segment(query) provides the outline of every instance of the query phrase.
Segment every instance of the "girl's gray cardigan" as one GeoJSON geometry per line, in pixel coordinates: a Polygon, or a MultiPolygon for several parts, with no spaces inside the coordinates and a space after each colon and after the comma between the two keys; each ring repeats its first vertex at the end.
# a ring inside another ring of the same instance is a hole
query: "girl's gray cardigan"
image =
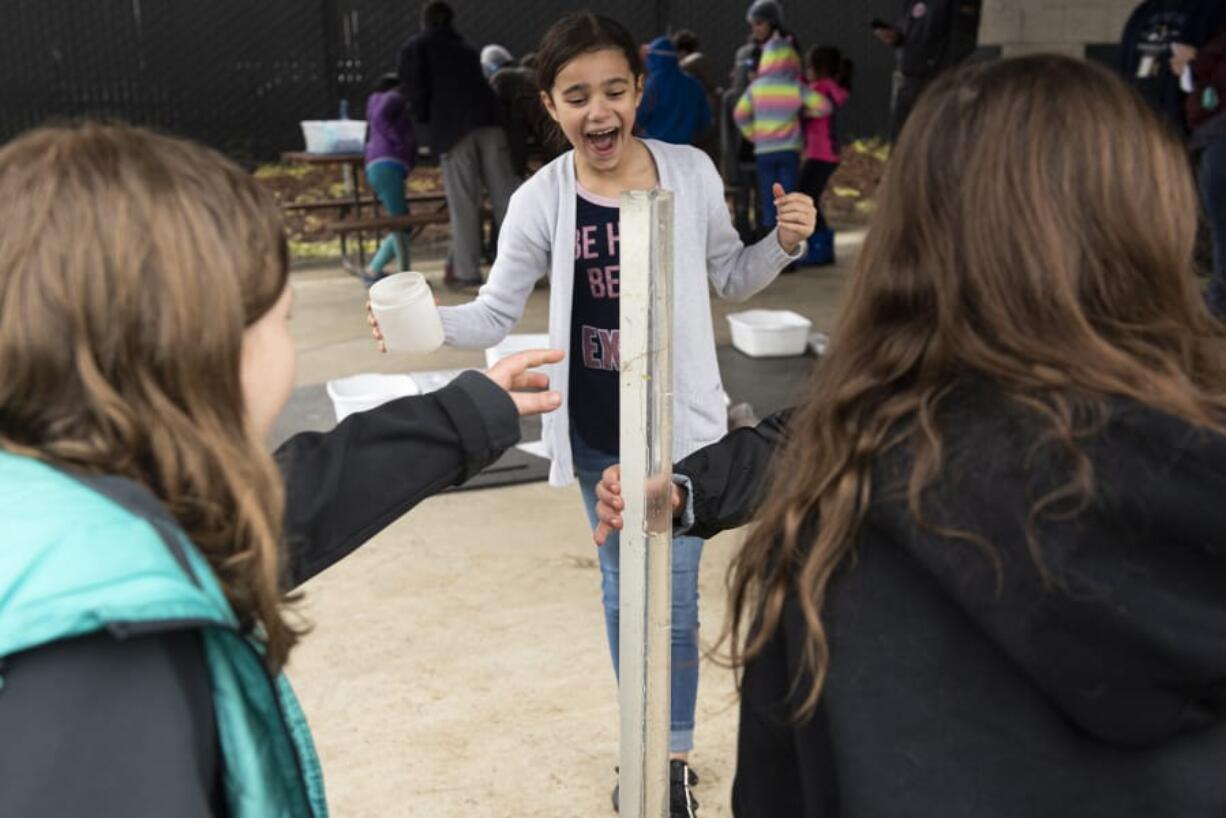
{"type": "MultiPolygon", "coordinates": [[[[781,248],[776,231],[751,247],[745,247],[734,229],[725,202],[723,182],[708,156],[695,148],[644,139],[655,161],[661,188],[674,192],[674,459],[679,459],[726,434],[726,411],[716,355],[707,281],[724,300],[740,301],[749,298],[770,283],[786,265],[803,254],[803,246],[791,257],[781,248]]],[[[573,151],[568,151],[533,175],[513,196],[499,236],[497,258],[475,301],[461,306],[440,308],[446,343],[454,347],[487,348],[499,344],[521,318],[527,300],[540,276],[550,276],[549,345],[570,352],[570,324],[574,281],[576,190],[573,151]]],[[[552,461],[550,484],[563,486],[574,480],[568,413],[563,409],[543,417],[543,438],[552,461]]],[[[567,397],[569,366],[567,360],[549,369],[552,387],[567,397]]]]}

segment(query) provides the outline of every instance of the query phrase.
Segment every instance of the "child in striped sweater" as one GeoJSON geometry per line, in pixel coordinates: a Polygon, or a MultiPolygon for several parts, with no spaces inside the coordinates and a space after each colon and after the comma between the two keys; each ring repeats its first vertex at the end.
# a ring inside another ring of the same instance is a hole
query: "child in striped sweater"
{"type": "Polygon", "coordinates": [[[734,112],[735,121],[747,140],[751,141],[755,148],[759,197],[759,232],[765,232],[774,228],[777,218],[771,191],[774,183],[781,184],[786,191],[794,191],[797,185],[801,151],[804,141],[801,123],[801,116],[814,118],[828,115],[833,110],[830,101],[806,85],[802,79],[800,57],[787,39],[775,35],[766,43],[760,61],[758,75],[739,100],[734,112]]]}

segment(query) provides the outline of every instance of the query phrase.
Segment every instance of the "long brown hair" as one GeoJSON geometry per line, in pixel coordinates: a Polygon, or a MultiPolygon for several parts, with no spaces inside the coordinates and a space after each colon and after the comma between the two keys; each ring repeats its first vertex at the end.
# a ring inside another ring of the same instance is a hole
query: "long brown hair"
{"type": "MultiPolygon", "coordinates": [[[[805,663],[810,682],[796,715],[809,716],[818,702],[830,659],[822,612],[832,575],[850,556],[875,487],[870,477],[875,460],[893,446],[906,446],[911,465],[904,493],[915,524],[924,525],[920,497],[939,475],[945,446],[936,416],[941,401],[965,374],[989,379],[1022,411],[1031,413],[1072,464],[1068,483],[1035,503],[1026,534],[1032,557],[1043,572],[1033,521],[1048,508],[1076,508],[1093,490],[1093,466],[1079,450],[1078,439],[1102,425],[1110,396],[1128,399],[1217,430],[1226,407],[1221,330],[1204,309],[1192,272],[1197,206],[1184,149],[1135,94],[1112,74],[1089,63],[1059,56],[1034,56],[962,68],[937,80],[915,108],[891,157],[878,196],[878,207],[855,268],[828,352],[817,368],[807,399],[795,415],[758,523],[729,570],[730,612],[725,631],[733,663],[739,666],[760,651],[778,626],[786,597],[796,598],[808,628],[805,663]]],[[[993,548],[972,532],[939,532],[983,547],[991,558],[993,548]]]]}
{"type": "Polygon", "coordinates": [[[0,443],[2,448],[77,470],[126,476],[146,486],[165,504],[213,567],[238,618],[266,642],[270,667],[280,668],[297,636],[283,617],[279,590],[282,489],[274,464],[247,420],[239,379],[243,331],[276,303],[288,280],[286,245],[279,211],[270,193],[232,163],[210,149],[136,128],[88,124],[32,131],[0,149],[0,443]]]}

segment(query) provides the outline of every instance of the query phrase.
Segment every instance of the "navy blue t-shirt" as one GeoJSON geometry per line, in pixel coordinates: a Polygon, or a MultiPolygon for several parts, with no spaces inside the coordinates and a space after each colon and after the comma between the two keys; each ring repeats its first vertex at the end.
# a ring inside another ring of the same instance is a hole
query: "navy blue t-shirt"
{"type": "Polygon", "coordinates": [[[575,279],[572,305],[568,408],[571,427],[588,446],[616,456],[619,452],[619,213],[618,202],[580,189],[576,205],[575,279]]]}

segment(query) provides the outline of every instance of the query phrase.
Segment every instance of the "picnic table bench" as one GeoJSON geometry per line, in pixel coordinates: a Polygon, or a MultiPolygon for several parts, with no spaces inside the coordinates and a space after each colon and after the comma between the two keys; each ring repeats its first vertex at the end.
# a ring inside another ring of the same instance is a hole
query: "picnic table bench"
{"type": "MultiPolygon", "coordinates": [[[[415,210],[403,215],[379,214],[372,216],[359,216],[342,218],[327,224],[326,228],[340,236],[343,244],[348,235],[372,233],[379,235],[390,232],[397,244],[402,258],[408,258],[408,248],[405,242],[405,231],[409,233],[410,238],[416,237],[427,225],[449,223],[449,214],[444,197],[438,193],[439,206],[429,210],[415,210]]],[[[482,209],[482,221],[490,224],[493,232],[493,210],[487,203],[482,209]]],[[[364,268],[354,269],[343,255],[342,263],[349,271],[359,275],[364,272],[364,268]]]]}
{"type": "MultiPolygon", "coordinates": [[[[364,156],[361,152],[322,154],[299,151],[289,151],[281,154],[282,162],[319,166],[338,166],[341,170],[344,196],[285,203],[281,207],[287,213],[299,212],[308,213],[331,210],[336,212],[338,217],[325,226],[339,237],[342,265],[351,273],[361,275],[365,268],[366,256],[361,234],[379,231],[413,229],[412,235],[416,236],[425,225],[448,222],[445,193],[441,191],[413,192],[405,194],[408,204],[434,208],[398,217],[382,214],[379,200],[369,191],[362,188],[364,156]],[[359,234],[355,252],[350,251],[348,239],[352,234],[359,234]]],[[[403,238],[397,234],[397,242],[403,238]]]]}

